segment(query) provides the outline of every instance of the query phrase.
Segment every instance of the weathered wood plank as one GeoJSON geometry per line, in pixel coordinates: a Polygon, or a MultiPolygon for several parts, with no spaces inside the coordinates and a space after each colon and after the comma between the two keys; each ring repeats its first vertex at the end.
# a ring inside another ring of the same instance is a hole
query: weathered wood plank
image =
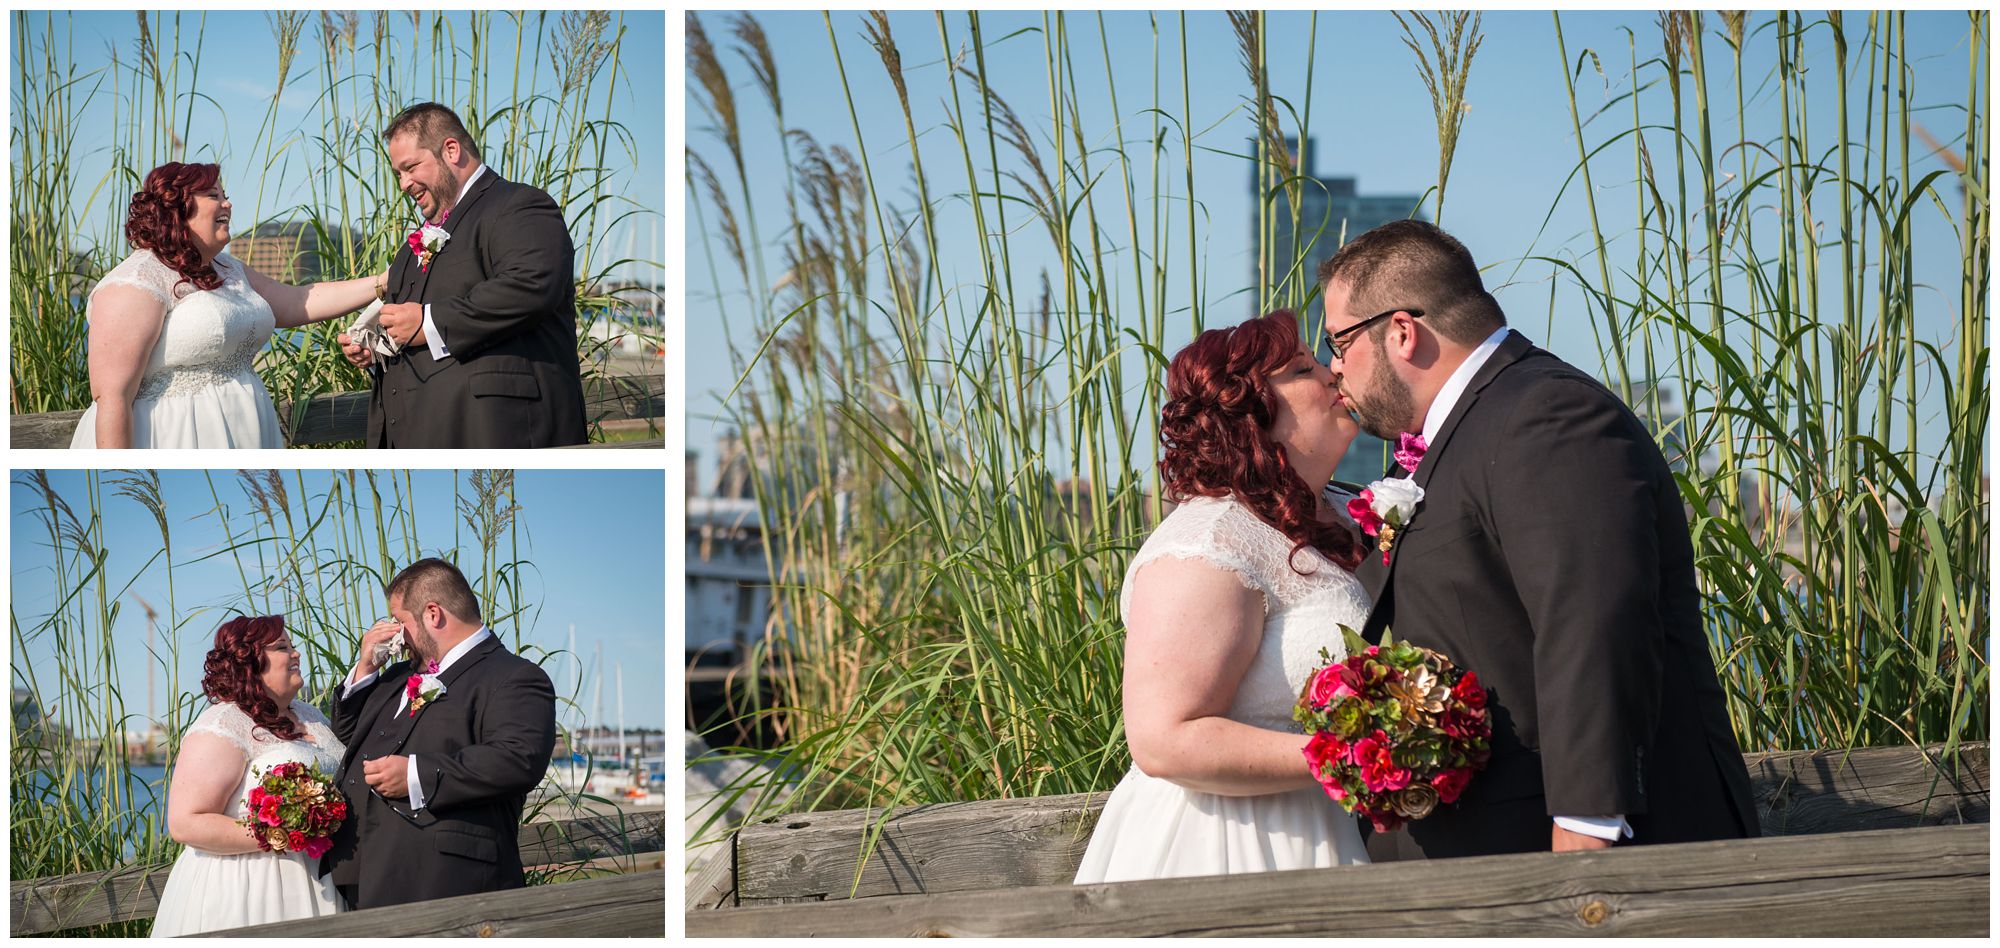
{"type": "Polygon", "coordinates": [[[685,913],[688,937],[856,936],[1336,936],[1340,937],[1705,936],[1986,936],[1989,928],[1989,826],[1966,825],[1627,848],[1567,854],[1542,853],[1213,877],[917,895],[685,913]]]}
{"type": "MultiPolygon", "coordinates": [[[[888,822],[856,888],[854,867],[866,835],[881,811],[852,810],[773,817],[744,828],[736,837],[737,904],[879,896],[1059,884],[1072,880],[1107,794],[1073,795],[930,805],[904,810],[888,822]]],[[[1922,754],[1914,747],[1745,755],[1766,836],[1988,821],[1987,744],[1961,746],[1956,762],[1943,761],[1938,746],[1922,754]]]]}
{"type": "MultiPolygon", "coordinates": [[[[10,931],[18,936],[152,917],[172,865],[158,864],[40,879],[14,880],[10,887],[10,931]]],[[[641,854],[664,850],[664,810],[588,817],[564,821],[538,821],[522,826],[517,840],[525,866],[565,864],[621,855],[641,854]]]]}
{"type": "Polygon", "coordinates": [[[686,874],[684,908],[688,911],[716,909],[728,903],[734,887],[731,852],[716,846],[700,857],[693,871],[686,874]]]}
{"type": "Polygon", "coordinates": [[[439,937],[665,937],[665,871],[661,870],[452,898],[216,932],[211,937],[318,938],[439,937]]]}
{"type": "MultiPolygon", "coordinates": [[[[287,443],[294,446],[320,445],[365,439],[370,393],[358,391],[313,396],[302,406],[289,402],[278,405],[278,414],[287,432],[287,443]]],[[[661,418],[665,413],[665,380],[662,376],[594,376],[584,380],[585,416],[592,422],[661,418]]],[[[12,448],[66,449],[84,410],[12,415],[10,422],[10,444],[12,448]]],[[[647,446],[644,442],[605,445],[609,447],[647,446]]]]}

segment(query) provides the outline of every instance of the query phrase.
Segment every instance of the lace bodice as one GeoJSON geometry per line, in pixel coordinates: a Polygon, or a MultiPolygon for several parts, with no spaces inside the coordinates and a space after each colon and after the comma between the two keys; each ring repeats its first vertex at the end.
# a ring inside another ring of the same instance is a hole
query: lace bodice
{"type": "Polygon", "coordinates": [[[1244,585],[1261,593],[1265,602],[1265,626],[1259,650],[1239,685],[1228,718],[1264,728],[1293,731],[1291,709],[1311,672],[1321,664],[1319,652],[1324,647],[1335,660],[1346,657],[1339,624],[1360,631],[1371,607],[1366,591],[1353,575],[1310,548],[1300,551],[1295,561],[1305,576],[1290,568],[1292,541],[1232,498],[1200,497],[1179,506],[1161,522],[1128,565],[1120,598],[1121,614],[1129,618],[1133,581],[1144,565],[1163,557],[1201,560],[1230,572],[1244,585]]]}
{"type": "Polygon", "coordinates": [[[267,769],[280,763],[303,762],[317,766],[330,777],[336,772],[346,748],[335,736],[325,715],[314,706],[295,700],[290,706],[306,733],[302,740],[285,741],[256,725],[249,715],[232,703],[213,704],[199,714],[187,730],[186,734],[205,733],[223,737],[243,752],[246,762],[243,779],[226,813],[234,819],[243,815],[244,799],[255,780],[267,769]]]}
{"type": "Polygon", "coordinates": [[[253,360],[275,329],[275,317],[268,303],[250,287],[242,264],[225,251],[213,262],[224,283],[214,291],[199,291],[148,250],[141,249],[113,268],[92,291],[90,306],[94,310],[96,292],[108,286],[132,286],[146,291],[165,307],[164,323],[134,399],[189,395],[231,381],[254,382],[253,360]]]}

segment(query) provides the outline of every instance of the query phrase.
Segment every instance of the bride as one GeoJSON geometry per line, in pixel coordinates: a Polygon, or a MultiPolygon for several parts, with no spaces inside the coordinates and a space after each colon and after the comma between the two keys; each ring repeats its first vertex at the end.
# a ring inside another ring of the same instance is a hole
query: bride
{"type": "Polygon", "coordinates": [[[1329,370],[1304,346],[1293,314],[1281,310],[1226,329],[1206,331],[1173,358],[1161,426],[1163,490],[1178,505],[1151,534],[1126,570],[1120,604],[1127,631],[1123,693],[1126,734],[1134,765],[1108,798],[1075,878],[1076,884],[1323,867],[1368,862],[1357,823],[1318,787],[1302,755],[1306,740],[1290,713],[1323,647],[1337,660],[1345,656],[1338,624],[1362,628],[1369,598],[1351,572],[1364,552],[1338,493],[1323,490],[1358,430],[1329,370]]]}
{"type": "Polygon", "coordinates": [[[131,201],[125,232],[136,252],[106,274],[87,298],[88,366],[93,403],[79,422],[70,447],[283,448],[286,442],[270,398],[253,368],[253,360],[276,328],[295,327],[356,311],[378,296],[387,274],[300,286],[281,283],[243,265],[224,250],[230,240],[231,203],[221,187],[218,165],[170,162],[151,171],[131,201]]]}
{"type": "Polygon", "coordinates": [[[234,618],[221,626],[205,662],[203,690],[213,703],[198,716],[182,740],[168,791],[168,834],[186,847],[174,864],[160,898],[153,936],[175,936],[331,914],[342,909],[333,885],[319,876],[315,860],[300,852],[262,852],[248,829],[235,822],[245,814],[245,798],[262,772],[280,763],[301,762],[316,765],[331,777],[345,753],[322,712],[295,698],[303,685],[298,654],[279,616],[234,618]]]}

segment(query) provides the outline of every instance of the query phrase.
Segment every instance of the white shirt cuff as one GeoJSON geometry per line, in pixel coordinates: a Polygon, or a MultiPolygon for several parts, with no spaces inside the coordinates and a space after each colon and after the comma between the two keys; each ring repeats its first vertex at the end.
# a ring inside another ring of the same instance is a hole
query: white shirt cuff
{"type": "Polygon", "coordinates": [[[422,326],[430,354],[434,360],[449,358],[451,354],[432,319],[431,305],[427,303],[423,305],[423,315],[422,326]]]}
{"type": "Polygon", "coordinates": [[[350,673],[350,681],[344,685],[340,696],[343,701],[356,692],[370,686],[379,676],[379,671],[371,673],[357,681],[351,679],[352,673],[350,673]]]}
{"type": "Polygon", "coordinates": [[[412,810],[420,810],[425,808],[425,799],[419,780],[419,774],[416,755],[412,754],[407,757],[407,766],[406,770],[408,797],[412,810]]]}
{"type": "Polygon", "coordinates": [[[1628,822],[1623,815],[1609,817],[1575,817],[1559,816],[1553,817],[1555,824],[1569,831],[1605,840],[1615,841],[1620,838],[1632,838],[1634,834],[1628,822]]]}

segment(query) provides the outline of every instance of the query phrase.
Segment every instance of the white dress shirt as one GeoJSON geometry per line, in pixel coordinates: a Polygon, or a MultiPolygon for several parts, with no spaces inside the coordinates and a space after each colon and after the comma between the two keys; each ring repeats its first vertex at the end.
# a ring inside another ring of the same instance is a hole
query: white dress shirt
{"type": "MultiPolygon", "coordinates": [[[[1478,371],[1491,358],[1511,330],[1503,325],[1483,341],[1448,378],[1435,397],[1425,417],[1421,434],[1427,445],[1433,440],[1478,371]]],[[[1633,831],[1623,814],[1609,817],[1581,817],[1559,816],[1553,818],[1556,825],[1573,832],[1608,840],[1633,837],[1633,831]]]]}
{"type": "MultiPolygon", "coordinates": [[[[441,674],[455,662],[492,634],[483,624],[478,630],[450,650],[439,660],[437,674],[441,674]]],[[[424,795],[420,784],[416,755],[407,755],[406,783],[412,811],[424,809],[424,795]]],[[[379,677],[379,669],[357,681],[352,680],[344,686],[341,696],[343,700],[353,693],[369,686],[379,677]]],[[[399,699],[396,715],[400,716],[408,704],[407,690],[399,699]]]]}
{"type": "MultiPolygon", "coordinates": [[[[432,319],[430,304],[424,303],[422,325],[430,353],[435,361],[450,357],[450,352],[432,319]]],[[[488,169],[482,162],[466,179],[453,206],[455,210],[472,185],[488,169]]]]}

